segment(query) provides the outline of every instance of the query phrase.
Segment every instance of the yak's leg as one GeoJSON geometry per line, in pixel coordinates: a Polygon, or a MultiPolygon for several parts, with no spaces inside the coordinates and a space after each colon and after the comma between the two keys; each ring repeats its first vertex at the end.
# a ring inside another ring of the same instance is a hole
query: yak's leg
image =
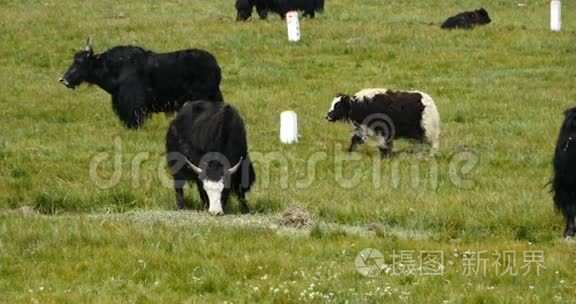
{"type": "Polygon", "coordinates": [[[565,216],[566,220],[566,226],[564,234],[564,237],[574,237],[576,234],[575,217],[572,213],[572,215],[565,216]]]}
{"type": "Polygon", "coordinates": [[[267,10],[264,8],[259,8],[257,5],[256,9],[259,16],[261,20],[263,20],[267,19],[267,10]]]}
{"type": "Polygon", "coordinates": [[[358,134],[353,134],[351,138],[351,142],[349,148],[348,147],[348,152],[353,152],[355,149],[357,145],[365,143],[364,142],[364,140],[362,136],[358,134]]]}
{"type": "Polygon", "coordinates": [[[185,184],[185,182],[183,181],[175,180],[174,183],[175,195],[176,197],[177,207],[179,210],[183,210],[185,208],[184,201],[184,193],[183,188],[185,184]]]}
{"type": "Polygon", "coordinates": [[[385,143],[379,145],[379,150],[382,158],[391,156],[392,149],[393,145],[392,141],[385,143]]]}
{"type": "Polygon", "coordinates": [[[566,204],[563,211],[566,222],[565,232],[564,233],[564,237],[574,237],[576,234],[575,216],[576,214],[576,202],[573,196],[566,194],[568,193],[563,193],[564,197],[562,198],[566,204]]]}
{"type": "Polygon", "coordinates": [[[247,201],[245,197],[245,193],[243,189],[240,187],[238,191],[237,189],[237,194],[241,210],[242,214],[247,214],[251,211],[250,210],[248,206],[247,201]]]}
{"type": "Polygon", "coordinates": [[[312,10],[308,10],[304,12],[303,17],[306,17],[307,16],[312,19],[315,17],[315,13],[314,9],[310,9],[312,10]]]}
{"type": "Polygon", "coordinates": [[[576,217],[576,198],[567,191],[562,191],[561,189],[555,188],[554,201],[556,206],[562,213],[566,222],[564,237],[574,237],[576,234],[575,215],[576,217]]]}
{"type": "Polygon", "coordinates": [[[202,181],[198,179],[196,182],[197,187],[200,197],[202,205],[203,208],[206,209],[209,207],[209,200],[206,191],[204,190],[202,181]]]}

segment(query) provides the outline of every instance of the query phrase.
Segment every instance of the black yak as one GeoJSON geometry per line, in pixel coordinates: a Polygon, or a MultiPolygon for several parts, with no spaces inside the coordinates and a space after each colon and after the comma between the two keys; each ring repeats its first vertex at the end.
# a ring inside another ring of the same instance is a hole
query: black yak
{"type": "Polygon", "coordinates": [[[295,10],[304,12],[303,16],[306,17],[314,18],[316,12],[322,12],[324,9],[324,0],[236,0],[237,18],[238,21],[243,21],[249,19],[252,13],[253,7],[255,7],[261,19],[266,19],[269,11],[274,12],[280,15],[283,20],[287,12],[295,10]]]}
{"type": "Polygon", "coordinates": [[[553,198],[556,208],[561,211],[566,221],[566,225],[564,233],[564,237],[573,237],[576,233],[575,219],[576,211],[576,108],[572,108],[565,111],[565,118],[562,124],[557,141],[553,163],[554,175],[552,181],[552,186],[553,198]]]}
{"type": "Polygon", "coordinates": [[[186,182],[192,180],[196,183],[203,205],[208,207],[209,212],[214,215],[222,214],[231,191],[238,197],[242,213],[248,213],[249,209],[244,194],[249,191],[255,180],[255,172],[249,156],[245,129],[243,120],[239,113],[231,106],[227,104],[202,101],[194,101],[185,104],[171,123],[168,130],[166,139],[167,161],[173,176],[177,205],[180,210],[184,208],[183,188],[186,182]]]}
{"type": "Polygon", "coordinates": [[[214,56],[207,51],[196,49],[190,49],[167,53],[156,53],[137,46],[116,46],[100,54],[94,54],[90,38],[85,49],[75,54],[71,65],[60,79],[61,83],[72,89],[84,82],[97,85],[112,96],[112,105],[115,112],[126,127],[133,129],[139,128],[151,113],[160,112],[177,112],[186,101],[204,99],[212,101],[222,101],[223,97],[220,90],[221,70],[214,56]]]}
{"type": "Polygon", "coordinates": [[[483,8],[473,11],[460,13],[454,16],[448,18],[441,26],[442,29],[454,29],[459,28],[466,29],[470,29],[476,26],[490,23],[491,21],[487,11],[483,8]]]}
{"type": "Polygon", "coordinates": [[[383,157],[389,155],[392,149],[392,142],[394,138],[403,138],[414,139],[431,145],[431,154],[435,153],[439,148],[440,120],[436,105],[430,96],[424,93],[415,91],[406,92],[383,89],[365,89],[352,96],[341,94],[336,95],[326,116],[327,121],[347,121],[352,123],[354,127],[353,133],[348,151],[352,152],[358,144],[363,144],[367,138],[376,142],[383,157]]]}

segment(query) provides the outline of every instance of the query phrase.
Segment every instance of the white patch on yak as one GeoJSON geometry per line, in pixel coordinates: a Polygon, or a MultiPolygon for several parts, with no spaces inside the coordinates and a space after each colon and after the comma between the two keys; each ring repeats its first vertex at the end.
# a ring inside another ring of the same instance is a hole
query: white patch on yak
{"type": "Polygon", "coordinates": [[[355,96],[357,101],[362,101],[365,99],[371,99],[376,95],[382,94],[386,94],[387,91],[388,93],[388,89],[382,88],[367,88],[369,89],[364,89],[354,94],[354,98],[355,96]]]}
{"type": "Polygon", "coordinates": [[[386,137],[379,134],[369,127],[365,125],[360,125],[358,129],[358,133],[356,133],[366,140],[373,142],[379,147],[383,148],[387,148],[386,137]]]}
{"type": "Polygon", "coordinates": [[[336,104],[341,101],[342,97],[343,96],[337,96],[339,97],[335,97],[332,102],[330,107],[329,112],[332,112],[334,109],[336,104]]]}
{"type": "Polygon", "coordinates": [[[221,200],[222,194],[224,187],[224,183],[223,179],[218,181],[214,181],[204,180],[203,183],[203,187],[208,197],[209,201],[209,213],[213,215],[219,215],[223,214],[223,209],[221,200]]]}
{"type": "Polygon", "coordinates": [[[431,155],[435,154],[439,149],[440,122],[440,117],[438,111],[434,102],[432,98],[427,94],[422,92],[416,91],[410,91],[412,92],[421,94],[422,97],[421,101],[424,106],[424,109],[422,113],[421,125],[425,132],[425,138],[427,142],[431,145],[431,155]]]}

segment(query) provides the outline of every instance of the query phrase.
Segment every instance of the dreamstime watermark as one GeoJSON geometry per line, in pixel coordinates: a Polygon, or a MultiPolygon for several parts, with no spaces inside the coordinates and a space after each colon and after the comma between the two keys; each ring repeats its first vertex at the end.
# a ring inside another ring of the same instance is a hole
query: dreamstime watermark
{"type": "Polygon", "coordinates": [[[526,276],[532,274],[540,276],[541,272],[546,269],[544,250],[525,250],[520,252],[512,250],[476,251],[467,251],[460,253],[447,253],[435,250],[394,250],[385,254],[373,248],[366,248],[358,253],[354,262],[357,272],[366,277],[375,277],[383,274],[391,276],[443,276],[449,269],[466,276],[485,276],[489,275],[502,276],[526,276]]]}
{"type": "MultiPolygon", "coordinates": [[[[268,152],[250,151],[250,159],[255,167],[257,175],[256,185],[263,189],[278,188],[284,190],[292,188],[302,190],[313,186],[321,172],[324,179],[328,169],[334,185],[348,190],[368,182],[375,190],[387,185],[394,189],[407,185],[414,189],[426,188],[435,190],[444,183],[449,183],[460,189],[470,189],[475,186],[474,173],[480,160],[478,154],[468,151],[459,152],[450,156],[447,161],[434,157],[420,157],[414,154],[399,154],[384,161],[378,151],[368,155],[357,152],[348,152],[337,143],[332,151],[318,151],[310,153],[304,158],[295,159],[288,154],[277,151],[268,152]]],[[[125,153],[121,138],[115,137],[113,152],[101,152],[94,155],[89,161],[89,178],[99,189],[109,189],[120,185],[124,179],[128,178],[134,188],[142,187],[146,176],[153,175],[154,181],[167,188],[173,188],[173,181],[167,163],[165,154],[147,152],[125,153]]],[[[186,164],[181,162],[181,166],[186,164]]]]}

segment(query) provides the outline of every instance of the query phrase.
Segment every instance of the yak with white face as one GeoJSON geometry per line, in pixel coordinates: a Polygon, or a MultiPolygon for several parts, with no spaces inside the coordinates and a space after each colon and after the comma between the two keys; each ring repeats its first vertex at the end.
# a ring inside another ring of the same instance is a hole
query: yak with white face
{"type": "Polygon", "coordinates": [[[430,154],[434,154],[439,148],[440,118],[435,104],[431,97],[425,93],[414,91],[393,91],[386,89],[365,89],[353,95],[337,94],[333,100],[326,117],[328,121],[333,122],[337,121],[350,122],[354,127],[353,133],[348,151],[352,152],[357,146],[369,139],[377,144],[383,157],[389,155],[392,149],[393,138],[406,138],[429,144],[431,148],[430,154]]]}
{"type": "Polygon", "coordinates": [[[177,205],[179,209],[185,208],[183,186],[189,181],[195,182],[203,204],[212,215],[222,215],[231,192],[238,197],[242,213],[248,213],[249,211],[245,195],[250,189],[255,180],[255,172],[248,154],[246,135],[243,119],[235,109],[228,104],[203,101],[194,101],[185,104],[171,123],[166,138],[167,160],[173,176],[177,205]]]}

